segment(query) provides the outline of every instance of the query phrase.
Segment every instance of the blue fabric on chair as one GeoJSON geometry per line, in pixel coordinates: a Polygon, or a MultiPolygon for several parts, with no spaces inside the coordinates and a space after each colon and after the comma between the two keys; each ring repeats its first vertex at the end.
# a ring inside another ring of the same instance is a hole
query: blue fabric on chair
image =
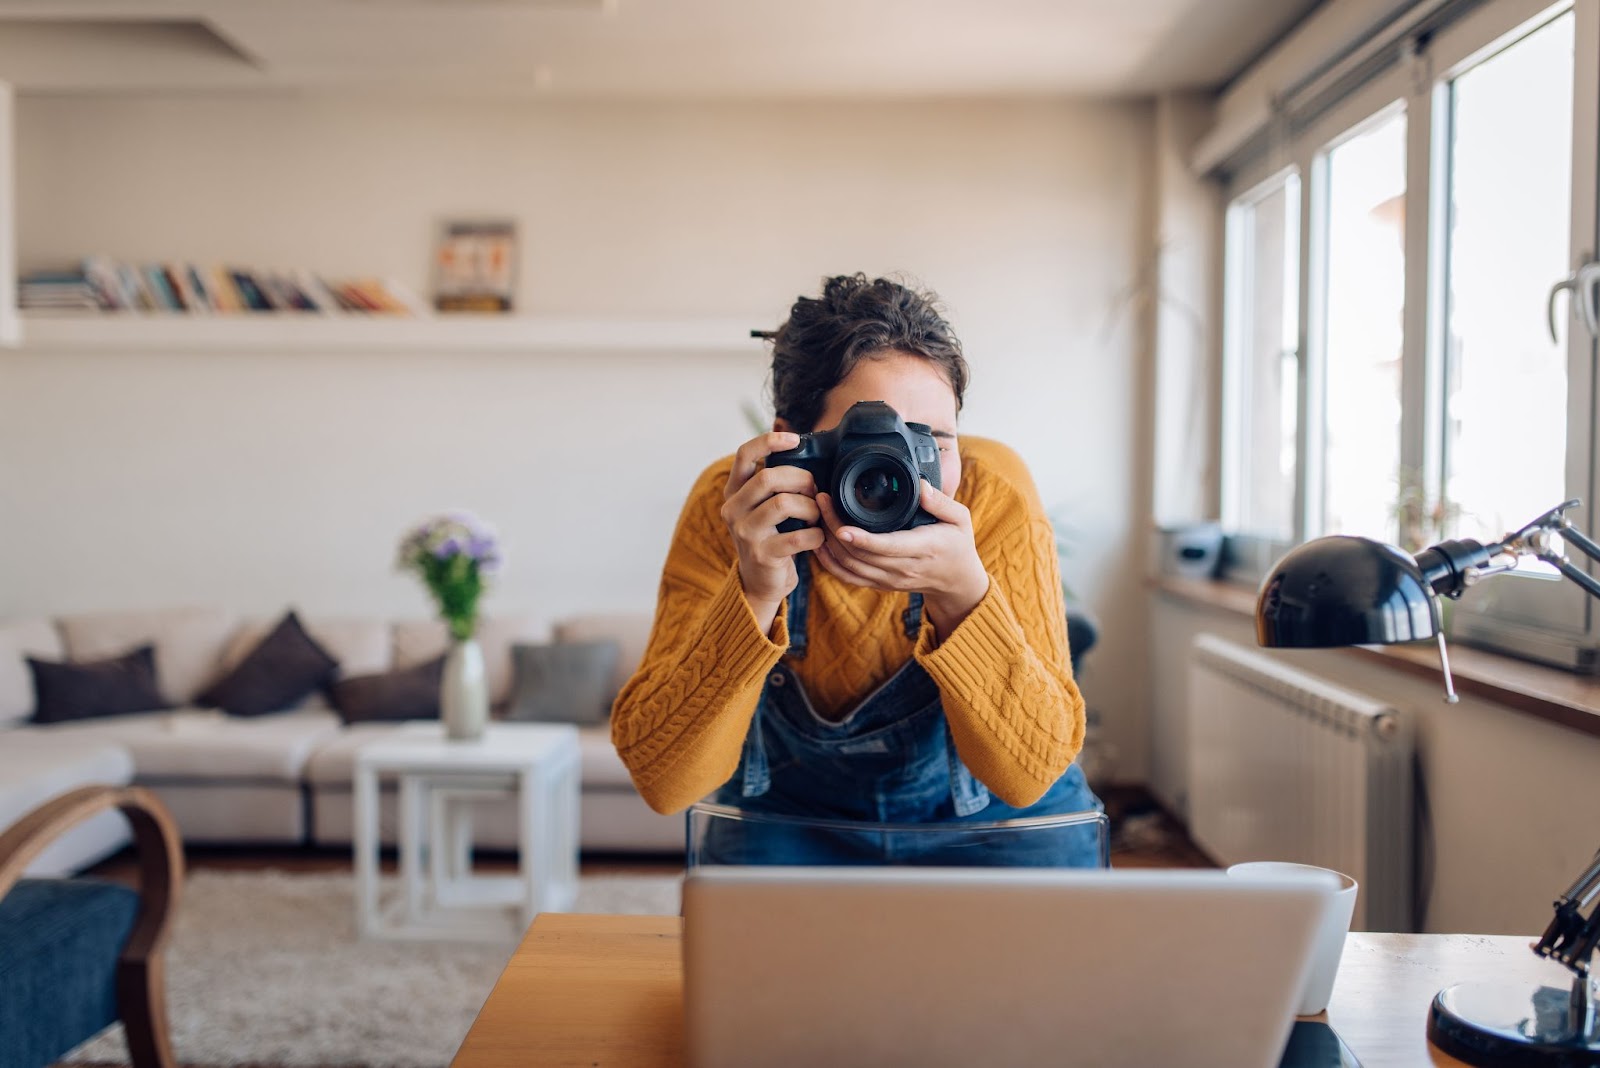
{"type": "Polygon", "coordinates": [[[87,879],[27,879],[19,881],[0,903],[0,1068],[37,1068],[56,1062],[62,1055],[118,1019],[115,989],[116,964],[139,909],[139,895],[128,887],[87,879]]]}

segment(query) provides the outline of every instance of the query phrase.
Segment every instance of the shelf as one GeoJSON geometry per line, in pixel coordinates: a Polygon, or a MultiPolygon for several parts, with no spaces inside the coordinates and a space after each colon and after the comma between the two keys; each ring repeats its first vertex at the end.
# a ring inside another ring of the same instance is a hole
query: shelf
{"type": "Polygon", "coordinates": [[[762,355],[765,347],[748,333],[757,319],[569,319],[542,317],[473,315],[412,317],[383,315],[258,312],[229,315],[192,315],[181,313],[108,313],[82,316],[34,315],[22,313],[19,349],[71,351],[343,351],[360,350],[452,352],[469,351],[496,352],[665,351],[689,353],[762,355]]]}

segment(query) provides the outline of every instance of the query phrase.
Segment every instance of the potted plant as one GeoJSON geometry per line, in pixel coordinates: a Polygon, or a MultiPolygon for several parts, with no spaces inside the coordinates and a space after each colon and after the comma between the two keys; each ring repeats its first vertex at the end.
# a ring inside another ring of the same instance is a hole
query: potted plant
{"type": "Polygon", "coordinates": [[[454,512],[423,521],[405,534],[400,543],[397,565],[400,570],[419,574],[451,636],[441,683],[440,708],[448,739],[471,740],[482,736],[488,720],[488,686],[483,654],[476,637],[478,604],[489,582],[498,574],[503,560],[495,533],[475,516],[465,512],[454,512]]]}

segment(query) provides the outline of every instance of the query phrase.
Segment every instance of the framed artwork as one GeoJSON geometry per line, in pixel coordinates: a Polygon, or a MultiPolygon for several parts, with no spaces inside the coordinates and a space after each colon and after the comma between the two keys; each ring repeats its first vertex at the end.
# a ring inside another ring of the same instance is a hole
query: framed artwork
{"type": "Polygon", "coordinates": [[[505,219],[449,220],[441,223],[434,263],[434,305],[439,312],[510,312],[513,307],[517,245],[516,222],[505,219]]]}

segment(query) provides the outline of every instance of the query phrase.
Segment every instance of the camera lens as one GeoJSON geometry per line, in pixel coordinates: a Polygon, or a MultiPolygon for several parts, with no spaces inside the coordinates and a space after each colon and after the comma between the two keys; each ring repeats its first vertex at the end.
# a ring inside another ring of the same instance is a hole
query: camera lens
{"type": "Polygon", "coordinates": [[[864,513],[880,513],[898,509],[903,501],[903,484],[899,470],[884,467],[873,467],[857,474],[851,487],[857,504],[864,513]]]}
{"type": "Polygon", "coordinates": [[[907,529],[917,512],[920,492],[919,478],[904,451],[874,444],[853,449],[836,463],[833,496],[846,523],[877,533],[907,529]]]}

